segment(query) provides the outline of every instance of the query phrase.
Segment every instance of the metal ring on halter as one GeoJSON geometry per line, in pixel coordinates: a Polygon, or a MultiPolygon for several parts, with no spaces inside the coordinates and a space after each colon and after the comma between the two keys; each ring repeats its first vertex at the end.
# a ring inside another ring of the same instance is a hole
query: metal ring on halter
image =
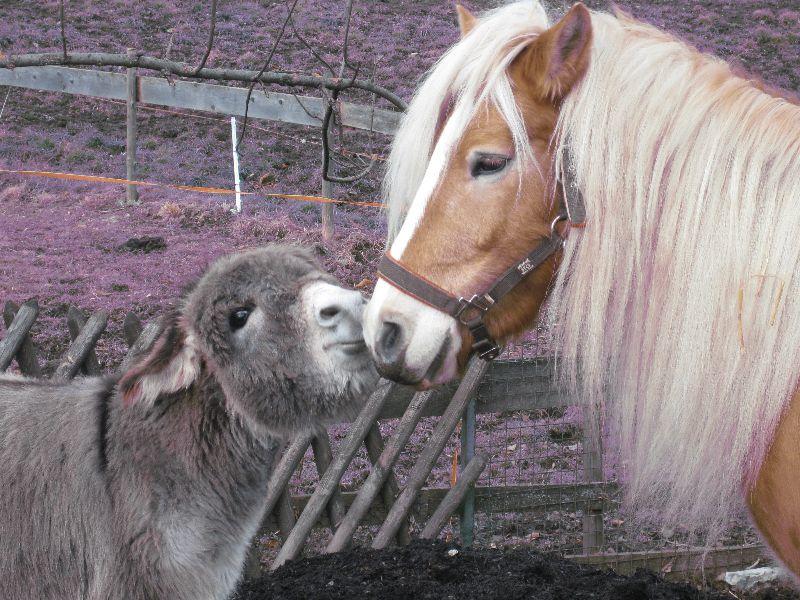
{"type": "Polygon", "coordinates": [[[551,223],[550,230],[551,236],[557,235],[558,237],[562,239],[562,243],[566,239],[560,234],[556,228],[557,224],[562,221],[568,221],[569,219],[568,215],[564,214],[565,213],[561,213],[555,217],[551,223]]]}

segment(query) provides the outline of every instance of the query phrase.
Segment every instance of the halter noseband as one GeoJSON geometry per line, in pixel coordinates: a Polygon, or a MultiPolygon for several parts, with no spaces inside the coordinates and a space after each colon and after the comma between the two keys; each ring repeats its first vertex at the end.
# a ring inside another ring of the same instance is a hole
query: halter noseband
{"type": "MultiPolygon", "coordinates": [[[[557,226],[560,221],[567,221],[571,227],[583,227],[585,223],[585,210],[584,199],[573,178],[569,176],[566,166],[562,171],[561,183],[563,191],[561,209],[550,225],[550,233],[527,255],[512,266],[492,284],[486,292],[474,295],[470,298],[458,297],[404,266],[386,252],[378,265],[378,276],[421,302],[453,317],[467,327],[473,338],[472,350],[485,360],[493,360],[500,354],[501,347],[489,334],[483,319],[490,308],[509,293],[533,271],[564,246],[565,239],[558,231],[557,226]]],[[[565,153],[561,164],[569,163],[569,155],[565,153]]]]}

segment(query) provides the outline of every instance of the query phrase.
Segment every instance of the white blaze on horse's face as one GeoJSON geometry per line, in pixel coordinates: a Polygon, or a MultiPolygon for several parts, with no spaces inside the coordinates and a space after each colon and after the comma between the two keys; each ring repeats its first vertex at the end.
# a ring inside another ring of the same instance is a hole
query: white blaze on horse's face
{"type": "MultiPolygon", "coordinates": [[[[591,37],[591,23],[588,11],[578,4],[558,24],[549,29],[534,28],[528,35],[523,50],[508,55],[488,94],[479,95],[490,84],[474,86],[480,99],[469,101],[470,94],[449,93],[456,101],[439,132],[429,134],[436,139],[427,167],[388,254],[410,271],[457,297],[468,298],[487,291],[489,285],[548,236],[556,209],[553,203],[551,139],[557,119],[559,101],[586,69],[591,37]]],[[[462,323],[381,279],[364,314],[365,339],[383,376],[423,388],[453,380],[465,365],[472,345],[472,336],[462,323]]],[[[484,323],[492,338],[500,341],[525,330],[536,318],[556,264],[547,260],[485,314],[484,323]]],[[[449,106],[449,97],[417,98],[408,116],[449,106]]],[[[411,139],[406,140],[408,154],[414,152],[411,139]]],[[[393,151],[392,160],[402,160],[400,153],[393,151]]]]}
{"type": "MultiPolygon", "coordinates": [[[[448,381],[458,374],[458,355],[461,348],[461,339],[457,320],[419,301],[380,279],[364,316],[365,339],[383,374],[393,379],[422,387],[427,387],[448,381]]],[[[423,217],[425,210],[441,179],[456,139],[456,118],[450,116],[432,153],[428,168],[415,196],[403,225],[389,252],[394,259],[402,260],[404,252],[423,217]]]]}

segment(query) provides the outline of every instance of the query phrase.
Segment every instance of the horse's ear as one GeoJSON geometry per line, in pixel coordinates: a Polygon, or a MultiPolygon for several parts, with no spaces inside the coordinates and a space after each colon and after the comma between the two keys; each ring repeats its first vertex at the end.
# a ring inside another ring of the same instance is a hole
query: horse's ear
{"type": "Polygon", "coordinates": [[[591,52],[592,30],[591,16],[587,8],[581,3],[577,3],[559,22],[538,36],[514,61],[513,68],[520,69],[526,82],[534,87],[539,96],[553,100],[561,100],[584,74],[588,66],[591,52]]]}
{"type": "Polygon", "coordinates": [[[467,9],[460,4],[455,5],[462,39],[473,29],[477,21],[476,17],[467,9]]]}
{"type": "Polygon", "coordinates": [[[172,318],[166,325],[148,353],[135,364],[121,377],[118,386],[126,407],[138,402],[153,404],[160,395],[174,392],[187,387],[199,376],[201,360],[192,337],[178,318],[172,318]]]}

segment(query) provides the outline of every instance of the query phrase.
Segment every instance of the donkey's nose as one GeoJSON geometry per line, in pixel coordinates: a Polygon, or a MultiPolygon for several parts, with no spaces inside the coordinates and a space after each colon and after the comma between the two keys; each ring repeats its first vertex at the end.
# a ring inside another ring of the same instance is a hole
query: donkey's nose
{"type": "Polygon", "coordinates": [[[333,286],[326,286],[317,296],[314,308],[314,316],[318,324],[327,329],[335,329],[339,326],[345,324],[360,328],[360,323],[363,310],[364,300],[360,293],[351,290],[347,290],[333,286]]]}
{"type": "Polygon", "coordinates": [[[378,334],[375,346],[375,352],[380,362],[387,364],[395,363],[398,359],[402,349],[402,330],[399,324],[391,321],[384,321],[378,334]]]}
{"type": "Polygon", "coordinates": [[[342,312],[343,308],[341,303],[337,301],[328,302],[318,308],[316,317],[319,324],[325,327],[335,326],[335,325],[342,317],[342,312]]]}

